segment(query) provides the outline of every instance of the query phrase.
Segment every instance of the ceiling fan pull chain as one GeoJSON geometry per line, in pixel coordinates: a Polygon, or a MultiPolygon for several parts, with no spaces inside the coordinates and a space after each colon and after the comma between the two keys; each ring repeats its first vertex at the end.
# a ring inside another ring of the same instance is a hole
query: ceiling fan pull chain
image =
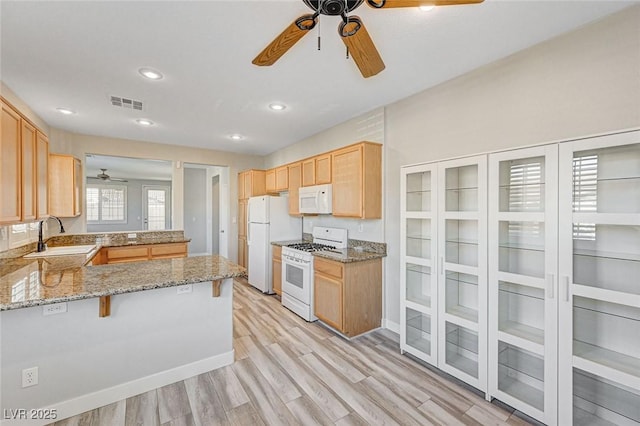
{"type": "MultiPolygon", "coordinates": [[[[318,27],[317,46],[317,50],[320,51],[321,49],[321,25],[319,17],[318,19],[318,27]]],[[[320,0],[318,3],[318,7],[316,12],[319,16],[320,12],[320,2],[321,4],[320,0]]]]}
{"type": "Polygon", "coordinates": [[[349,49],[350,48],[346,47],[346,59],[349,59],[349,49]]]}

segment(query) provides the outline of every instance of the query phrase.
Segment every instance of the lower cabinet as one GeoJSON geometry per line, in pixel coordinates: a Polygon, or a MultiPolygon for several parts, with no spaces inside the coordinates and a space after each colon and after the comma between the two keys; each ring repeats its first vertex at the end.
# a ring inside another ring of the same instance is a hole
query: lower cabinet
{"type": "Polygon", "coordinates": [[[347,336],[352,337],[374,329],[380,327],[382,314],[382,263],[380,259],[359,262],[345,263],[314,257],[314,313],[319,319],[347,336]]]}
{"type": "Polygon", "coordinates": [[[187,243],[169,243],[165,244],[159,244],[141,245],[117,247],[103,247],[93,260],[93,264],[107,264],[124,263],[151,260],[155,259],[178,258],[187,256],[187,243]]]}
{"type": "Polygon", "coordinates": [[[273,290],[276,294],[281,295],[282,289],[282,265],[281,254],[282,248],[279,246],[273,246],[272,255],[272,284],[273,290]]]}
{"type": "Polygon", "coordinates": [[[237,263],[241,266],[245,268],[247,268],[248,264],[248,249],[246,237],[239,237],[238,240],[238,259],[237,263]]]}

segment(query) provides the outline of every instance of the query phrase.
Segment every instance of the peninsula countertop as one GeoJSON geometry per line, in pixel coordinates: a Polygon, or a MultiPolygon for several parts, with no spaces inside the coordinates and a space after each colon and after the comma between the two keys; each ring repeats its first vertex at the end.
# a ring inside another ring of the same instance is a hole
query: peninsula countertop
{"type": "Polygon", "coordinates": [[[212,255],[167,259],[160,259],[128,263],[88,266],[83,266],[95,253],[86,255],[60,256],[41,258],[27,258],[5,259],[0,264],[0,311],[113,295],[202,282],[214,281],[241,276],[247,272],[244,268],[218,255],[212,255]]]}

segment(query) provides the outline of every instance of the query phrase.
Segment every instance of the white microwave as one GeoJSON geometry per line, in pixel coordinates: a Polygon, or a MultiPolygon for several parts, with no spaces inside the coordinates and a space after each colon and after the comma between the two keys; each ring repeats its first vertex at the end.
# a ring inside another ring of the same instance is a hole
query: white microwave
{"type": "Polygon", "coordinates": [[[322,185],[318,185],[299,188],[299,209],[300,213],[319,214],[332,214],[332,184],[324,184],[322,185]]]}

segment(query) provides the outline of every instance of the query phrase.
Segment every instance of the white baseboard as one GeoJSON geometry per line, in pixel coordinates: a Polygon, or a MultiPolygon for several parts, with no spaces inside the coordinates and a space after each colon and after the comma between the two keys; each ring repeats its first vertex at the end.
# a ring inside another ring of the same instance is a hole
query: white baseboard
{"type": "Polygon", "coordinates": [[[383,327],[390,330],[397,334],[400,334],[400,327],[399,323],[394,322],[387,319],[383,319],[382,323],[383,327]]]}
{"type": "MultiPolygon", "coordinates": [[[[72,399],[60,402],[43,408],[43,410],[56,410],[58,420],[67,418],[143,393],[219,368],[232,364],[234,360],[234,350],[228,352],[181,366],[95,392],[72,399]]],[[[23,426],[28,425],[32,426],[50,424],[51,420],[9,420],[1,421],[2,425],[18,425],[23,426]]]]}

